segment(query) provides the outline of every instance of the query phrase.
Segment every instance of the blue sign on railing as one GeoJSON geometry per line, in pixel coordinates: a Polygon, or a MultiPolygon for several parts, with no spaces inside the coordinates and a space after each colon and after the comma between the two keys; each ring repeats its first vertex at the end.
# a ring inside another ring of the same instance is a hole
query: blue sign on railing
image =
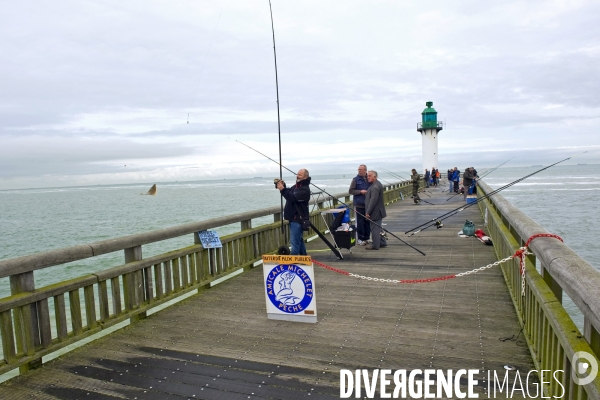
{"type": "Polygon", "coordinates": [[[198,232],[199,239],[201,243],[203,248],[207,249],[208,248],[221,248],[223,247],[217,232],[213,231],[204,230],[198,232]]]}

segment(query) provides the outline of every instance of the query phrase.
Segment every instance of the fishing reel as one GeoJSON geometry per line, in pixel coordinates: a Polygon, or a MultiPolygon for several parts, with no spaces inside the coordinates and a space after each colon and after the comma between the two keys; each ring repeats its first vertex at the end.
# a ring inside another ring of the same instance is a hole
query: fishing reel
{"type": "Polygon", "coordinates": [[[436,220],[435,223],[435,225],[437,229],[441,229],[443,227],[443,223],[439,220],[436,220]]]}
{"type": "Polygon", "coordinates": [[[286,187],[285,182],[282,180],[278,178],[274,178],[274,185],[277,190],[277,186],[280,181],[283,183],[284,188],[286,187]]]}

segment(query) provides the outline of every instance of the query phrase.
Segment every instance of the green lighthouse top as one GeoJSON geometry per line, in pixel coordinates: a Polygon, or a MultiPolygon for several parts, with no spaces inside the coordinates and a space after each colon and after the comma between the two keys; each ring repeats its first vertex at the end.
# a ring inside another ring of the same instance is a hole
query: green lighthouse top
{"type": "Polygon", "coordinates": [[[433,101],[427,101],[426,104],[427,108],[423,110],[422,115],[422,123],[418,125],[418,130],[431,129],[437,129],[438,131],[442,129],[442,124],[437,122],[437,111],[433,107],[433,101]]]}

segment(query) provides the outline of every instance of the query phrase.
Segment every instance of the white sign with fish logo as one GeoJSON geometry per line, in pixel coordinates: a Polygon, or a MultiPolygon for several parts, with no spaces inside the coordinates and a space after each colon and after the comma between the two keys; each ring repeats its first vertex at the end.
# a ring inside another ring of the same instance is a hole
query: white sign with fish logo
{"type": "Polygon", "coordinates": [[[263,255],[263,264],[267,317],[271,319],[302,322],[317,323],[317,318],[313,264],[310,256],[268,255],[263,255]]]}

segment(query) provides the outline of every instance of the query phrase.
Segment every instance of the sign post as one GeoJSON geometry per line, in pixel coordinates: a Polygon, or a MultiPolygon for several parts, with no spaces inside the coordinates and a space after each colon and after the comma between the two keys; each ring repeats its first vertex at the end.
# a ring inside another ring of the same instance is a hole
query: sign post
{"type": "Polygon", "coordinates": [[[314,279],[314,271],[311,256],[269,255],[263,255],[263,270],[265,285],[266,311],[268,319],[313,323],[317,323],[317,315],[314,279]]]}

